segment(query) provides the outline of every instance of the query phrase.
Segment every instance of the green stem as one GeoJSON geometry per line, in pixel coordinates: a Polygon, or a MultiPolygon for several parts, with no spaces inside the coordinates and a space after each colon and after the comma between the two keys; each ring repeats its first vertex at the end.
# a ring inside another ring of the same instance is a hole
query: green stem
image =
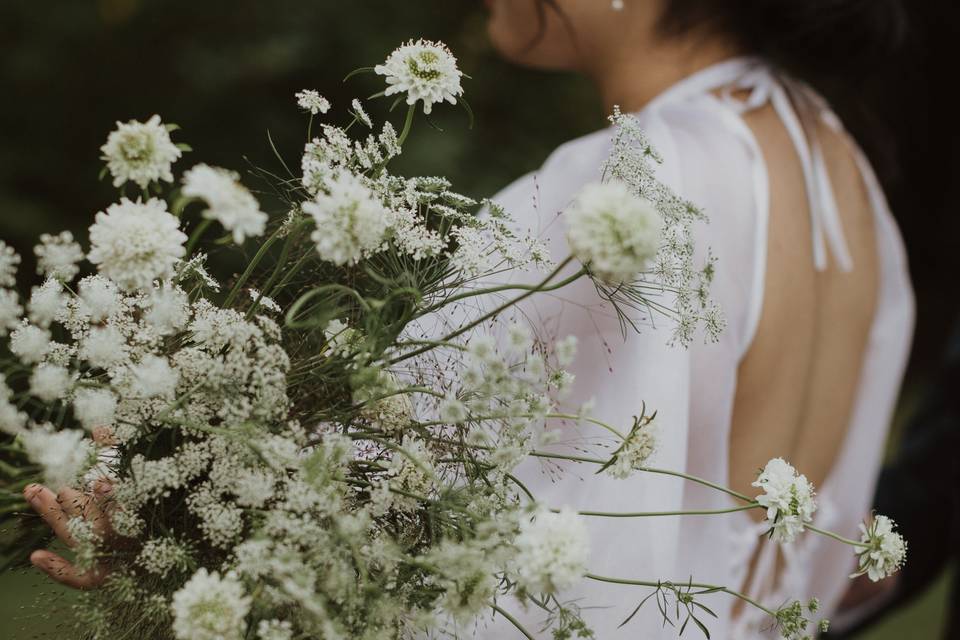
{"type": "Polygon", "coordinates": [[[532,634],[527,630],[523,626],[516,618],[506,611],[495,604],[491,604],[492,609],[497,613],[505,618],[512,624],[529,640],[536,640],[532,634]]]}
{"type": "Polygon", "coordinates": [[[811,531],[849,545],[860,548],[869,548],[870,545],[844,537],[829,531],[827,531],[811,525],[806,525],[805,528],[811,531]]]}
{"type": "MultiPolygon", "coordinates": [[[[525,290],[524,294],[506,302],[476,320],[441,338],[438,342],[447,342],[467,332],[486,321],[497,316],[507,309],[518,304],[535,293],[555,290],[563,287],[577,280],[588,272],[583,268],[573,275],[553,285],[547,285],[574,258],[568,257],[538,285],[528,286],[515,285],[510,287],[519,290],[525,290]]],[[[388,361],[387,365],[391,365],[427,352],[435,348],[431,346],[425,346],[388,361]]],[[[501,287],[473,292],[477,295],[493,292],[501,287]]]]}
{"type": "MultiPolygon", "coordinates": [[[[687,581],[669,583],[677,586],[690,588],[705,589],[713,591],[726,593],[739,599],[763,611],[771,616],[776,617],[776,612],[766,607],[742,593],[722,586],[699,583],[692,583],[687,581]]],[[[616,584],[647,587],[660,589],[665,583],[662,581],[658,582],[633,580],[603,576],[588,573],[583,577],[596,581],[616,584]]]]}
{"type": "MultiPolygon", "coordinates": [[[[709,510],[673,511],[651,512],[609,512],[587,511],[577,511],[578,515],[589,517],[626,518],[645,517],[678,516],[715,515],[731,513],[756,509],[761,505],[753,504],[724,509],[709,510]]],[[[554,512],[559,512],[559,509],[550,509],[554,512]]]]}
{"type": "Polygon", "coordinates": [[[273,233],[261,246],[241,276],[228,295],[222,307],[229,308],[236,297],[257,266],[266,254],[270,247],[275,243],[284,227],[280,225],[273,233]]]}
{"type": "Polygon", "coordinates": [[[680,472],[655,468],[643,467],[636,470],[643,472],[666,475],[682,478],[717,490],[732,496],[742,501],[756,505],[756,501],[750,497],[723,486],[704,479],[680,472]]]}
{"type": "Polygon", "coordinates": [[[409,134],[411,131],[416,109],[416,104],[409,106],[403,128],[398,140],[398,146],[402,147],[409,134]]]}
{"type": "Polygon", "coordinates": [[[197,226],[191,234],[185,249],[185,256],[189,257],[198,243],[202,235],[213,222],[213,220],[204,218],[197,226]]]}

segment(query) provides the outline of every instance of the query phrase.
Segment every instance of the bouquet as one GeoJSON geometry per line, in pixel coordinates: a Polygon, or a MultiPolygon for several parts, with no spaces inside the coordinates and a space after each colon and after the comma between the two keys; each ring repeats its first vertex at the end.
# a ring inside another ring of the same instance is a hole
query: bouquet
{"type": "MultiPolygon", "coordinates": [[[[526,299],[589,277],[632,331],[634,310],[656,308],[674,322],[680,349],[701,325],[715,335],[723,319],[706,294],[714,264],[694,269],[690,227],[703,214],[653,179],[657,156],[630,117],[614,113],[616,142],[602,181],[585,188],[566,215],[571,257],[554,265],[539,239],[515,233],[507,211],[460,194],[441,177],[404,177],[390,172],[421,110],[427,118],[437,103],[465,104],[458,62],[444,45],[421,40],[402,45],[371,72],[385,77],[386,88],[376,96],[407,107],[400,133],[389,121],[377,125],[359,99],[347,107],[347,125],[315,124],[333,108],[316,90],[296,94],[309,119],[307,141],[297,172],[278,154],[278,171],[253,168],[249,175],[268,188],[255,196],[234,171],[196,163],[176,180],[172,168],[190,149],[173,141],[177,128],[159,120],[120,122],[101,150],[120,200],[96,214],[85,249],[68,233],[42,236],[35,255],[44,280],[23,300],[15,289],[19,256],[0,242],[0,476],[4,522],[16,524],[16,537],[4,548],[4,567],[17,565],[55,533],[73,549],[73,564],[46,550],[34,553],[33,562],[85,591],[78,607],[78,637],[213,640],[388,639],[472,621],[492,610],[518,624],[498,602],[511,595],[545,608],[555,638],[592,637],[577,609],[557,596],[586,573],[588,543],[580,513],[541,506],[511,472],[527,456],[546,457],[547,420],[591,418],[557,413],[555,399],[572,383],[564,368],[575,355],[575,340],[539,340],[529,326],[502,319],[526,299]],[[506,284],[503,273],[542,270],[536,285],[506,284]],[[480,310],[454,324],[437,320],[481,300],[480,310]],[[215,266],[226,255],[240,256],[240,273],[219,273],[215,266]],[[268,196],[278,211],[271,216],[260,208],[268,196]],[[570,277],[559,274],[575,260],[580,265],[570,277]]],[[[771,536],[788,541],[812,525],[812,486],[779,458],[757,479],[764,495],[738,498],[768,513],[771,536]]],[[[606,474],[667,473],[647,466],[655,445],[652,415],[642,415],[628,428],[607,426],[618,440],[613,455],[577,458],[606,474]]],[[[721,591],[754,602],[724,586],[637,580],[655,595],[668,622],[704,626],[700,595],[721,591]]],[[[856,542],[862,570],[879,580],[903,561],[903,542],[881,515],[856,542]]],[[[796,602],[768,612],[788,638],[804,637],[814,607],[796,602]]]]}

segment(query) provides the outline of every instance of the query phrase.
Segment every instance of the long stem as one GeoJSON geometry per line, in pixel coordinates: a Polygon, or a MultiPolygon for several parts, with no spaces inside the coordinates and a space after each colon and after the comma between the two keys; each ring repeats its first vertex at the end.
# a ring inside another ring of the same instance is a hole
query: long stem
{"type": "Polygon", "coordinates": [[[811,531],[849,545],[860,548],[867,548],[871,545],[862,542],[849,539],[829,531],[810,525],[806,525],[805,528],[811,531]]]}
{"type": "MultiPolygon", "coordinates": [[[[519,285],[511,287],[526,292],[508,301],[474,321],[469,323],[457,330],[441,338],[438,342],[447,342],[469,331],[480,324],[498,315],[504,311],[518,304],[535,293],[555,290],[563,287],[575,281],[587,273],[583,268],[573,275],[553,285],[548,285],[573,258],[569,257],[561,264],[538,285],[525,286],[519,285]]],[[[425,346],[392,359],[386,364],[391,365],[427,352],[433,349],[433,346],[425,346]]],[[[492,289],[474,292],[478,295],[492,291],[492,289]]]]}
{"type": "MultiPolygon", "coordinates": [[[[761,505],[753,504],[724,509],[709,510],[672,511],[652,512],[611,512],[589,511],[577,511],[578,515],[589,517],[626,518],[650,517],[677,516],[714,515],[731,513],[750,510],[758,508],[761,505]]],[[[559,512],[557,508],[550,511],[559,512]]]]}
{"type": "Polygon", "coordinates": [[[185,256],[190,256],[205,231],[213,222],[213,220],[204,218],[197,226],[191,234],[185,249],[185,256]]]}
{"type": "Polygon", "coordinates": [[[512,624],[529,640],[535,640],[534,636],[527,630],[523,626],[516,618],[506,611],[495,604],[491,603],[491,606],[494,611],[508,620],[512,624]]]}
{"type": "MultiPolygon", "coordinates": [[[[688,581],[679,581],[670,584],[691,588],[704,589],[713,591],[726,593],[739,599],[763,611],[771,616],[776,617],[776,612],[766,607],[743,593],[722,586],[699,583],[692,583],[688,581]]],[[[616,584],[647,587],[654,588],[662,588],[664,581],[657,582],[634,580],[602,576],[588,573],[583,577],[596,581],[616,584]]]]}
{"type": "Polygon", "coordinates": [[[409,106],[402,131],[398,139],[398,146],[402,147],[409,134],[411,131],[416,109],[416,104],[409,106]]]}
{"type": "Polygon", "coordinates": [[[228,295],[224,303],[224,308],[229,308],[236,297],[257,266],[266,254],[269,249],[276,241],[284,227],[280,226],[274,232],[260,247],[249,264],[228,295]]]}

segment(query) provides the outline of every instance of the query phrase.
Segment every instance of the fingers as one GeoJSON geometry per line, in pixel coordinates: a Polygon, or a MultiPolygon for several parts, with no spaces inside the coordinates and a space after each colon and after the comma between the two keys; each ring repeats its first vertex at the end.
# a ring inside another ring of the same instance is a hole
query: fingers
{"type": "Polygon", "coordinates": [[[94,427],[91,432],[91,436],[95,443],[101,446],[112,446],[116,445],[116,440],[113,435],[112,429],[109,427],[94,427]]]}
{"type": "Polygon", "coordinates": [[[71,563],[55,553],[45,550],[33,551],[30,557],[31,563],[56,581],[69,587],[77,589],[91,589],[100,586],[104,581],[105,573],[102,569],[96,568],[84,573],[79,572],[71,563]]]}
{"type": "Polygon", "coordinates": [[[41,485],[32,484],[27,486],[24,491],[24,495],[31,506],[51,528],[58,537],[70,546],[74,545],[66,524],[70,517],[61,506],[57,496],[49,489],[41,485]]]}

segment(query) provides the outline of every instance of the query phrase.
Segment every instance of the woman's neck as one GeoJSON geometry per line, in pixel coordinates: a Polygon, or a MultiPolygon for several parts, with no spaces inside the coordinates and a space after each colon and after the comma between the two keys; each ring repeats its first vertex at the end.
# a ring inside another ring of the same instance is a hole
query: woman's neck
{"type": "Polygon", "coordinates": [[[688,76],[712,65],[737,56],[741,53],[737,48],[719,39],[701,39],[662,40],[647,48],[623,45],[610,47],[610,53],[595,56],[586,66],[586,72],[598,89],[608,114],[616,104],[625,112],[639,111],[660,94],[688,76]]]}

